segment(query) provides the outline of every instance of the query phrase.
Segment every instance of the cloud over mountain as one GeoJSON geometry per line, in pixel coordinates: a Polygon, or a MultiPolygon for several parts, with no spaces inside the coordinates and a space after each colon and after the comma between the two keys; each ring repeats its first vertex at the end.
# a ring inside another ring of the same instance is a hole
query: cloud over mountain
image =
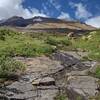
{"type": "Polygon", "coordinates": [[[99,23],[100,19],[100,12],[99,14],[100,10],[100,1],[98,0],[92,0],[91,2],[87,0],[0,0],[0,20],[3,19],[9,18],[13,16],[18,16],[26,18],[30,18],[36,16],[40,16],[44,17],[48,16],[50,17],[63,19],[72,20],[78,20],[84,22],[85,22],[90,25],[97,27],[100,27],[99,23]]]}
{"type": "Polygon", "coordinates": [[[2,19],[9,18],[9,17],[17,15],[17,16],[21,16],[25,18],[28,18],[33,17],[37,15],[38,16],[47,16],[45,14],[41,13],[38,9],[34,8],[30,9],[26,8],[24,8],[22,4],[24,0],[0,0],[0,19],[2,19]]]}
{"type": "Polygon", "coordinates": [[[94,17],[87,20],[86,21],[85,23],[89,25],[91,25],[95,27],[100,28],[100,16],[96,16],[98,17],[94,17]]]}
{"type": "Polygon", "coordinates": [[[62,12],[61,13],[58,17],[59,19],[72,20],[72,19],[68,13],[62,12]]]}
{"type": "Polygon", "coordinates": [[[77,9],[75,11],[75,15],[77,19],[84,19],[84,20],[92,16],[92,14],[86,9],[85,5],[84,5],[81,3],[76,3],[70,2],[69,4],[72,8],[77,9]]]}

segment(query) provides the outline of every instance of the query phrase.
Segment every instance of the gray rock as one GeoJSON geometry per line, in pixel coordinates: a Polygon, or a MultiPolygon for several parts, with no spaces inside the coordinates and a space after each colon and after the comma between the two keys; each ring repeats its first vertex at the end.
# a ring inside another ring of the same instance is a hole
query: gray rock
{"type": "Polygon", "coordinates": [[[34,99],[36,100],[54,100],[54,98],[57,94],[58,92],[58,88],[55,86],[41,86],[43,87],[40,86],[36,88],[40,89],[38,90],[38,94],[39,93],[41,94],[39,96],[34,99]]]}
{"type": "Polygon", "coordinates": [[[88,100],[84,94],[84,92],[79,89],[74,88],[76,89],[74,89],[69,87],[67,89],[67,95],[69,99],[70,100],[88,100]]]}
{"type": "Polygon", "coordinates": [[[32,84],[38,86],[46,86],[55,85],[55,79],[50,77],[43,77],[45,78],[41,78],[33,81],[32,84]]]}
{"type": "Polygon", "coordinates": [[[78,59],[82,59],[84,57],[88,55],[88,52],[84,52],[74,51],[68,51],[64,52],[66,53],[73,56],[78,59]]]}
{"type": "Polygon", "coordinates": [[[0,100],[53,100],[53,99],[57,94],[59,89],[57,88],[60,87],[65,89],[63,90],[67,90],[67,92],[70,99],[68,100],[76,100],[77,96],[83,97],[82,98],[83,100],[87,99],[86,96],[94,96],[96,92],[99,92],[95,89],[97,89],[97,83],[95,82],[98,79],[87,76],[83,76],[86,75],[87,69],[91,67],[90,63],[86,62],[85,63],[81,62],[82,61],[78,59],[73,56],[66,53],[56,52],[58,53],[53,54],[52,59],[51,59],[48,57],[43,56],[43,57],[30,58],[16,57],[14,59],[18,60],[26,64],[26,71],[24,75],[21,75],[18,81],[12,83],[12,84],[2,88],[1,86],[0,91],[0,100]],[[72,97],[76,98],[74,99],[70,98],[72,97]],[[67,89],[66,88],[67,86],[67,89]]]}
{"type": "MultiPolygon", "coordinates": [[[[3,94],[3,97],[7,98],[7,100],[25,100],[29,98],[33,98],[35,95],[36,97],[36,95],[33,89],[34,89],[32,84],[30,83],[23,83],[19,82],[15,82],[11,84],[12,85],[7,86],[4,88],[1,89],[6,92],[1,94],[3,94]]],[[[4,100],[6,100],[5,98],[4,100]]],[[[0,95],[0,97],[1,97],[1,96],[0,95]]]]}
{"type": "Polygon", "coordinates": [[[2,92],[0,87],[0,89],[1,93],[0,91],[0,97],[3,98],[7,98],[7,100],[32,100],[36,99],[43,100],[47,99],[48,100],[53,100],[53,97],[56,96],[58,90],[55,85],[55,79],[50,76],[52,76],[56,73],[57,73],[64,68],[59,62],[55,61],[52,60],[47,57],[43,56],[44,57],[28,58],[19,57],[13,58],[20,61],[21,61],[25,64],[27,65],[26,71],[24,75],[20,76],[19,80],[15,82],[14,82],[10,85],[9,85],[2,89],[2,92]],[[40,94],[41,96],[41,97],[39,96],[40,94]],[[39,92],[41,93],[38,93],[39,92]]]}
{"type": "Polygon", "coordinates": [[[78,71],[84,70],[90,67],[91,66],[87,66],[83,63],[82,62],[82,61],[78,59],[73,56],[66,53],[58,52],[56,53],[54,53],[52,59],[59,61],[60,61],[62,65],[66,67],[66,70],[71,70],[69,71],[76,70],[80,70],[78,71]]]}
{"type": "Polygon", "coordinates": [[[78,100],[76,99],[79,95],[82,99],[83,100],[88,100],[89,97],[92,97],[96,95],[96,93],[98,93],[97,87],[98,89],[98,82],[97,84],[98,79],[96,78],[95,78],[88,76],[70,76],[68,79],[67,90],[68,92],[67,93],[69,94],[69,98],[71,98],[71,100],[78,100]]]}

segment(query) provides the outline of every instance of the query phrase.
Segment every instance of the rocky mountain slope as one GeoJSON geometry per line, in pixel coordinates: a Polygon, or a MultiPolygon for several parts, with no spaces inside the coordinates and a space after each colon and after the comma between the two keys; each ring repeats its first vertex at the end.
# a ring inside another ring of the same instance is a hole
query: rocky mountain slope
{"type": "Polygon", "coordinates": [[[54,18],[50,18],[42,17],[39,16],[28,19],[25,19],[21,17],[15,16],[13,17],[12,17],[8,19],[1,21],[0,22],[0,26],[7,26],[15,28],[17,30],[24,32],[40,32],[55,33],[61,33],[59,34],[63,33],[68,34],[70,32],[79,33],[83,33],[89,31],[91,31],[97,29],[93,27],[85,24],[86,23],[81,23],[77,21],[68,21],[54,18]]]}
{"type": "Polygon", "coordinates": [[[34,18],[34,22],[33,24],[33,19],[29,19],[29,21],[25,21],[25,19],[17,17],[13,17],[13,18],[6,20],[0,21],[1,25],[4,29],[0,28],[0,100],[100,100],[100,30],[89,32],[88,34],[81,37],[75,38],[70,37],[63,35],[55,34],[56,33],[73,33],[82,32],[82,33],[96,29],[92,27],[78,22],[64,21],[63,20],[43,18],[44,21],[42,21],[41,17],[36,17],[34,18]],[[6,22],[5,26],[10,28],[15,30],[15,29],[19,31],[23,31],[21,34],[21,32],[17,32],[10,30],[5,29],[4,25],[2,24],[6,22]],[[24,34],[23,32],[31,32],[33,33],[31,34],[24,34]],[[37,34],[32,32],[41,32],[43,33],[41,34],[37,34]],[[50,32],[55,33],[53,34],[48,34],[44,32],[50,32]],[[19,28],[19,25],[23,25],[21,26],[19,28]],[[32,20],[32,24],[31,22],[30,20],[32,20]]]}

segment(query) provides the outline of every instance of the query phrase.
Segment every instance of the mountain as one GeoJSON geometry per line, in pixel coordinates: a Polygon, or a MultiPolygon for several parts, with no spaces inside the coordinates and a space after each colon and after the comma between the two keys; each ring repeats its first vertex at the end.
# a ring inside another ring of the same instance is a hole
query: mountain
{"type": "Polygon", "coordinates": [[[24,19],[23,17],[14,16],[8,19],[3,20],[5,21],[1,20],[0,22],[0,26],[13,26],[22,27],[26,27],[27,25],[36,23],[41,22],[61,22],[63,21],[58,19],[52,18],[47,18],[38,16],[33,18],[28,19],[24,19]]]}
{"type": "Polygon", "coordinates": [[[39,16],[28,19],[24,19],[23,17],[14,16],[12,17],[11,18],[0,21],[0,26],[7,26],[15,28],[20,31],[29,32],[41,32],[56,33],[67,33],[72,32],[77,33],[81,33],[89,31],[96,30],[96,28],[89,25],[87,25],[84,23],[82,23],[78,21],[70,21],[64,20],[53,18],[41,17],[39,16]]]}
{"type": "Polygon", "coordinates": [[[14,16],[10,18],[5,20],[6,21],[1,22],[3,21],[0,22],[0,26],[14,26],[23,27],[27,25],[28,25],[26,20],[24,18],[16,16],[14,16]]]}

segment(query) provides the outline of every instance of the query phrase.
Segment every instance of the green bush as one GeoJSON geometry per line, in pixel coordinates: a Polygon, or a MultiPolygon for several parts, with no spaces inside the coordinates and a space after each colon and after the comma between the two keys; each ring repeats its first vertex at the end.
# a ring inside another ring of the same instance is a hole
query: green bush
{"type": "Polygon", "coordinates": [[[5,40],[5,36],[7,32],[7,34],[9,33],[5,30],[0,30],[0,40],[5,40]]]}
{"type": "Polygon", "coordinates": [[[15,56],[22,56],[26,57],[39,56],[45,54],[50,54],[55,50],[52,48],[53,47],[47,44],[37,44],[33,43],[29,44],[25,43],[27,44],[23,44],[16,47],[15,50],[12,50],[12,54],[15,56]]]}
{"type": "Polygon", "coordinates": [[[56,37],[52,36],[54,37],[51,36],[47,38],[46,42],[51,45],[60,46],[58,45],[65,46],[69,46],[71,44],[70,40],[66,37],[58,37],[54,36],[56,37]]]}
{"type": "Polygon", "coordinates": [[[12,36],[17,33],[8,29],[0,29],[0,40],[4,40],[3,41],[5,40],[7,35],[10,36],[8,35],[12,36]]]}
{"type": "Polygon", "coordinates": [[[17,56],[30,57],[35,56],[39,56],[45,54],[50,54],[54,52],[54,48],[51,46],[47,44],[43,44],[39,45],[35,44],[24,44],[23,42],[23,44],[12,47],[8,46],[1,49],[0,50],[0,56],[2,56],[3,55],[12,57],[17,56]]]}
{"type": "Polygon", "coordinates": [[[46,43],[43,39],[33,38],[29,35],[28,34],[24,34],[15,32],[8,30],[1,30],[0,32],[4,33],[5,41],[0,40],[0,56],[4,55],[7,56],[13,57],[14,56],[25,56],[27,57],[38,56],[46,54],[49,54],[53,52],[54,50],[54,48],[50,45],[46,43]]]}
{"type": "Polygon", "coordinates": [[[20,70],[20,72],[24,70],[25,68],[25,66],[20,62],[13,59],[13,58],[3,56],[1,57],[0,58],[0,78],[7,78],[13,75],[17,75],[18,73],[16,72],[19,72],[20,70]]]}

